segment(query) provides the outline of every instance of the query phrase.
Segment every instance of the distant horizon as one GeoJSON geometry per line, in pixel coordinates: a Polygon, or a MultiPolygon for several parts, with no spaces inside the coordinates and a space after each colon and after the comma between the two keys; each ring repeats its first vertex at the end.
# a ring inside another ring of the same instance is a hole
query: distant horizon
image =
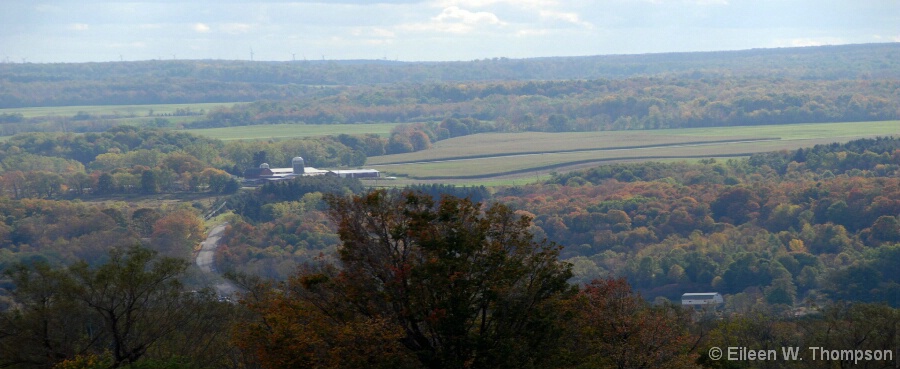
{"type": "Polygon", "coordinates": [[[900,42],[900,0],[757,1],[753,0],[607,0],[602,2],[572,0],[264,0],[248,2],[237,0],[130,0],[118,1],[8,0],[0,17],[0,62],[69,63],[161,60],[249,60],[258,61],[325,60],[386,60],[415,62],[466,61],[498,58],[521,59],[561,56],[632,55],[686,52],[706,52],[812,46],[900,42]]]}
{"type": "Polygon", "coordinates": [[[177,58],[173,59],[159,58],[136,60],[115,60],[72,62],[45,62],[26,60],[25,62],[13,60],[0,60],[0,64],[16,64],[20,65],[29,64],[39,65],[44,64],[90,64],[143,62],[190,61],[246,62],[272,63],[335,62],[379,62],[388,64],[393,63],[403,64],[426,63],[459,63],[498,60],[523,60],[565,58],[618,57],[678,54],[731,53],[746,52],[762,50],[775,50],[808,49],[832,47],[845,47],[875,45],[890,45],[895,44],[900,45],[900,41],[895,42],[880,42],[819,45],[805,46],[763,47],[738,49],[684,51],[666,51],[641,53],[611,54],[569,55],[558,55],[514,58],[501,56],[467,60],[403,60],[381,59],[315,59],[293,60],[260,60],[238,59],[200,58],[177,58]]]}

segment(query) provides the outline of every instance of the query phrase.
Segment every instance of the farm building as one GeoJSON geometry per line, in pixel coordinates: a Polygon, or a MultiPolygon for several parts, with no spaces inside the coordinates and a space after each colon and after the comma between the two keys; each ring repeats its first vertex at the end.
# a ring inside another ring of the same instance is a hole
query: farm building
{"type": "Polygon", "coordinates": [[[703,306],[714,306],[725,303],[722,295],[716,292],[708,292],[706,293],[686,293],[681,296],[682,306],[692,306],[696,307],[703,306]]]}
{"type": "Polygon", "coordinates": [[[352,170],[334,170],[330,172],[342,178],[375,178],[379,177],[380,173],[379,171],[372,169],[356,169],[352,170]]]}
{"type": "Polygon", "coordinates": [[[380,176],[380,172],[373,169],[328,170],[324,170],[306,166],[303,157],[294,157],[291,162],[292,166],[289,168],[272,168],[266,163],[261,164],[258,168],[251,168],[244,171],[244,176],[245,182],[252,183],[261,183],[265,182],[285,180],[301,176],[333,175],[345,178],[376,178],[380,176]]]}

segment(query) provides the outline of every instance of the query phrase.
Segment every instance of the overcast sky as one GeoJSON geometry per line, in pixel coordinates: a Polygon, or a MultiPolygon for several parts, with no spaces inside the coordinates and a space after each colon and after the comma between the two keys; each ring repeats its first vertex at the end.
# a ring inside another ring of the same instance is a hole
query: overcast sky
{"type": "Polygon", "coordinates": [[[0,20],[0,62],[75,62],[162,59],[249,59],[260,60],[347,59],[385,59],[407,61],[444,61],[507,57],[512,58],[725,50],[855,43],[900,42],[900,0],[429,0],[241,1],[235,0],[189,1],[154,0],[138,1],[108,1],[74,0],[63,1],[3,0],[0,20]]]}

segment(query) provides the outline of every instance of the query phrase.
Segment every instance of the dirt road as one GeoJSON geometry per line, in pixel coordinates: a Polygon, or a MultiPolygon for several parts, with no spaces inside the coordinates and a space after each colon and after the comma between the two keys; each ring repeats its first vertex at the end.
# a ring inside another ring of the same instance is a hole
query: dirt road
{"type": "Polygon", "coordinates": [[[204,273],[214,277],[215,283],[214,287],[220,296],[231,298],[236,293],[241,290],[229,281],[221,277],[214,264],[214,256],[223,234],[227,223],[223,223],[216,226],[211,229],[206,240],[201,243],[201,248],[196,257],[196,264],[200,269],[204,273]]]}

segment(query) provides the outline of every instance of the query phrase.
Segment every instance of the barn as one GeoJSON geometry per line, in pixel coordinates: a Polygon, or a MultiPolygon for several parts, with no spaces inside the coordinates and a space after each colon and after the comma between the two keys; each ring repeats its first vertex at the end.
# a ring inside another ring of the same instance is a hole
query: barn
{"type": "Polygon", "coordinates": [[[303,158],[298,156],[292,159],[290,168],[272,168],[266,163],[261,164],[258,168],[249,168],[244,171],[244,178],[247,183],[255,183],[285,180],[300,176],[333,175],[345,178],[377,178],[381,175],[379,171],[372,169],[325,170],[306,166],[303,158]]]}

